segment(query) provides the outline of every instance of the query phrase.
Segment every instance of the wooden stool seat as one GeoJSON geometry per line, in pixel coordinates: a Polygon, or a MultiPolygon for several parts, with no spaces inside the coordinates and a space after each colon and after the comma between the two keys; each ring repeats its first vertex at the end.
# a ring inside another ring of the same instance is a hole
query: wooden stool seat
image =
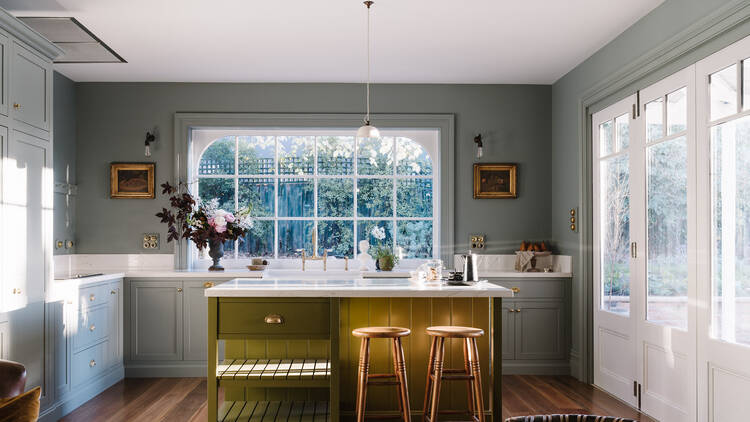
{"type": "Polygon", "coordinates": [[[407,336],[411,333],[410,329],[398,327],[365,327],[352,330],[352,334],[356,337],[363,338],[395,338],[407,336]]]}
{"type": "Polygon", "coordinates": [[[467,386],[467,394],[468,412],[473,422],[485,422],[484,408],[478,350],[476,339],[484,334],[483,330],[478,328],[457,326],[436,326],[427,328],[426,331],[432,338],[427,375],[423,415],[423,422],[437,422],[439,411],[439,401],[442,381],[465,381],[467,386]],[[445,338],[461,339],[463,344],[464,368],[456,369],[444,368],[445,338]]]}
{"type": "Polygon", "coordinates": [[[432,336],[448,338],[474,338],[484,336],[484,330],[479,328],[458,326],[433,326],[426,329],[427,333],[432,336]]]}
{"type": "MultiPolygon", "coordinates": [[[[366,398],[368,386],[374,386],[395,385],[397,388],[399,411],[398,417],[405,422],[411,422],[409,399],[404,355],[401,338],[411,333],[410,329],[398,327],[365,327],[352,330],[352,335],[361,339],[358,374],[358,383],[356,403],[356,422],[363,422],[365,418],[366,398]],[[370,341],[375,338],[383,338],[390,339],[392,353],[394,373],[384,374],[370,374],[370,341]]],[[[381,418],[386,415],[380,415],[381,418]]]]}

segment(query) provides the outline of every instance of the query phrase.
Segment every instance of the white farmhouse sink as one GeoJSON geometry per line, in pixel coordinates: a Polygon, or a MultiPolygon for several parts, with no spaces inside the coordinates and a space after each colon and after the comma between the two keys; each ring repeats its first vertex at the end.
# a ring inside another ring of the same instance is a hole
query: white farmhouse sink
{"type": "Polygon", "coordinates": [[[341,269],[324,271],[319,269],[314,269],[303,271],[299,269],[267,269],[263,274],[263,279],[298,280],[309,280],[313,279],[334,280],[349,280],[362,278],[361,271],[357,270],[350,270],[346,271],[341,269]]]}

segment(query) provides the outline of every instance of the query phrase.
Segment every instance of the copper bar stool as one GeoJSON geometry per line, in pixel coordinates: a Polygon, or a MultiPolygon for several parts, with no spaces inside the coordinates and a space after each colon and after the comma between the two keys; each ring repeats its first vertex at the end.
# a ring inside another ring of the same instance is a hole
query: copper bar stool
{"type": "MultiPolygon", "coordinates": [[[[352,330],[353,335],[362,339],[359,360],[358,385],[356,403],[356,414],[357,422],[363,422],[365,418],[366,397],[368,385],[396,385],[398,392],[399,415],[395,416],[406,422],[410,422],[410,408],[405,363],[401,337],[410,335],[410,330],[406,328],[394,327],[365,327],[352,330]],[[374,338],[382,338],[391,339],[394,370],[394,374],[369,374],[370,354],[370,340],[374,338]]],[[[382,416],[388,418],[394,416],[382,416]]]]}
{"type": "Polygon", "coordinates": [[[474,422],[484,422],[485,420],[478,351],[476,339],[485,334],[482,329],[470,327],[452,326],[427,327],[426,331],[432,338],[426,384],[423,421],[428,422],[437,422],[441,384],[442,380],[465,380],[467,384],[468,412],[474,422]],[[458,338],[463,340],[464,369],[443,369],[445,338],[458,338]]]}

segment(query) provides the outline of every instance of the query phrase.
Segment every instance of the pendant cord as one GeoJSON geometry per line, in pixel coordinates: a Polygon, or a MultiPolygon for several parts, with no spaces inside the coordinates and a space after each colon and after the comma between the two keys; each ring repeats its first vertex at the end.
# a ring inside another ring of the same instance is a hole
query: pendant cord
{"type": "Polygon", "coordinates": [[[370,71],[371,62],[370,49],[370,7],[372,4],[372,2],[365,2],[367,9],[367,72],[366,95],[366,112],[365,123],[369,125],[370,123],[370,80],[371,76],[370,71]]]}

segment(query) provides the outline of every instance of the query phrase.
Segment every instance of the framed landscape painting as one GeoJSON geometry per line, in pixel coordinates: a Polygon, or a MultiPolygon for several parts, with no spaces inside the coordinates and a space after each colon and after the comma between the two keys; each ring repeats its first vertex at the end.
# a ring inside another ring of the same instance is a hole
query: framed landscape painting
{"type": "Polygon", "coordinates": [[[111,198],[138,198],[151,199],[155,198],[155,163],[112,163],[110,169],[110,194],[111,198]]]}
{"type": "Polygon", "coordinates": [[[477,199],[504,198],[517,198],[517,164],[474,164],[473,191],[473,197],[477,199]]]}

